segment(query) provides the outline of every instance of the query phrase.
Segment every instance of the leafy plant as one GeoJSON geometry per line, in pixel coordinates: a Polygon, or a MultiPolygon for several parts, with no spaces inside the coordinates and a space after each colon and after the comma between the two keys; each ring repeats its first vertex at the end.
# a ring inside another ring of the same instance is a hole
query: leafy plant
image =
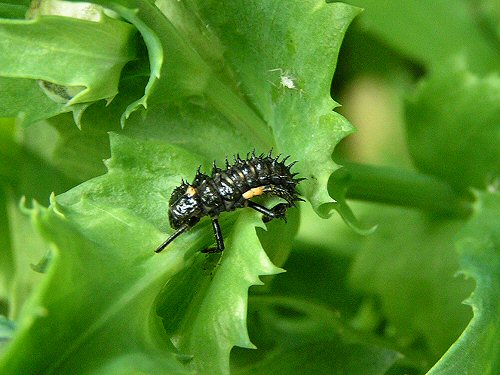
{"type": "Polygon", "coordinates": [[[0,3],[0,239],[0,373],[183,373],[222,374],[310,373],[381,374],[385,373],[494,374],[499,365],[499,308],[500,232],[498,182],[500,95],[498,32],[494,27],[499,16],[489,2],[421,1],[417,4],[353,1],[352,5],[311,1],[200,1],[96,0],[89,4],[51,0],[39,2],[18,1],[0,3]],[[259,214],[243,209],[220,216],[227,249],[221,254],[204,255],[199,251],[213,243],[212,230],[205,219],[158,255],[152,251],[171,233],[166,214],[170,194],[183,178],[191,181],[198,166],[209,172],[213,159],[221,164],[226,156],[256,152],[279,151],[299,161],[295,168],[305,180],[299,186],[306,203],[288,211],[288,222],[263,223],[259,214]],[[348,89],[358,90],[363,77],[376,77],[377,91],[389,87],[398,105],[404,108],[408,155],[395,136],[383,129],[380,148],[372,140],[335,148],[341,140],[355,131],[346,118],[372,113],[378,108],[353,108],[348,89]],[[346,97],[345,117],[336,111],[329,91],[346,97]],[[346,38],[333,84],[332,79],[343,37],[354,18],[359,18],[346,38]],[[373,157],[354,163],[368,149],[373,157]],[[410,157],[415,169],[403,161],[410,157]]]}

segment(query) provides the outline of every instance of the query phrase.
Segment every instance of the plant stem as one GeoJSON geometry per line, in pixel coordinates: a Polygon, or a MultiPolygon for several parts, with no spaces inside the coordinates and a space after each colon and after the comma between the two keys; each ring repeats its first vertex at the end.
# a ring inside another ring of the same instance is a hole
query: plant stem
{"type": "Polygon", "coordinates": [[[347,199],[377,202],[407,207],[412,207],[439,214],[463,217],[469,216],[472,212],[472,202],[452,189],[450,185],[434,177],[420,174],[416,172],[401,170],[393,168],[364,165],[348,162],[342,162],[344,172],[346,175],[341,178],[347,178],[347,190],[345,195],[347,199]]]}

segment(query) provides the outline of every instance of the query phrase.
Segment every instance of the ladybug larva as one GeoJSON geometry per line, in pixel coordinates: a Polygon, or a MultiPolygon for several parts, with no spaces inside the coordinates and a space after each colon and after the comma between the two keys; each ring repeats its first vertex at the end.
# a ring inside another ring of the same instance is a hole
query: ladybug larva
{"type": "Polygon", "coordinates": [[[170,198],[168,214],[170,225],[175,231],[166,241],[154,251],[158,253],[184,232],[196,225],[203,216],[210,216],[212,223],[217,247],[203,250],[202,252],[222,252],[224,248],[224,242],[218,219],[220,213],[246,207],[251,208],[263,214],[263,221],[267,222],[276,218],[284,219],[287,209],[294,206],[296,201],[304,201],[298,195],[296,188],[298,183],[305,178],[293,178],[299,173],[291,173],[290,169],[296,162],[286,165],[287,156],[280,161],[280,156],[272,157],[272,149],[267,156],[262,155],[256,156],[254,152],[248,154],[246,159],[241,159],[239,155],[235,156],[232,166],[226,158],[226,166],[224,170],[218,168],[214,162],[211,176],[201,173],[199,167],[193,182],[189,184],[183,180],[180,186],[174,189],[170,198]],[[249,199],[262,195],[273,195],[284,199],[287,203],[280,203],[269,209],[249,199]]]}

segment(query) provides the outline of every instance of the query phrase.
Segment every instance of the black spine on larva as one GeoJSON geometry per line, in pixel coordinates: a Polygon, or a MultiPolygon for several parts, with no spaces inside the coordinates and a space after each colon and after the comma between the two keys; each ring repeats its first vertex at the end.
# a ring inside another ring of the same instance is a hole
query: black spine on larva
{"type": "Polygon", "coordinates": [[[290,206],[294,206],[294,201],[300,200],[295,187],[301,179],[294,179],[295,174],[290,173],[291,166],[296,163],[285,164],[287,157],[280,161],[278,156],[273,158],[270,152],[267,156],[262,155],[258,156],[253,153],[247,155],[246,159],[242,159],[239,155],[235,155],[233,165],[226,161],[226,169],[220,169],[213,163],[211,176],[205,175],[198,171],[192,185],[198,192],[204,215],[216,216],[223,211],[231,211],[246,205],[246,200],[243,196],[249,189],[264,187],[264,193],[279,196],[286,200],[290,206]]]}

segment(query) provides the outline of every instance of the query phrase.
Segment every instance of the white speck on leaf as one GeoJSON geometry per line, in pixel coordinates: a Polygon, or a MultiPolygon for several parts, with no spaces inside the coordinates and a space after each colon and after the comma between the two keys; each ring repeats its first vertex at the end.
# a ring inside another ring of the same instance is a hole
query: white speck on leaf
{"type": "MultiPolygon", "coordinates": [[[[296,79],[295,77],[291,76],[289,71],[288,70],[284,70],[281,68],[277,68],[269,70],[269,72],[279,72],[280,76],[279,87],[286,89],[295,90],[299,91],[299,93],[303,93],[303,90],[297,87],[295,83],[296,79]]],[[[273,86],[277,87],[277,85],[270,81],[269,81],[273,86]]]]}

